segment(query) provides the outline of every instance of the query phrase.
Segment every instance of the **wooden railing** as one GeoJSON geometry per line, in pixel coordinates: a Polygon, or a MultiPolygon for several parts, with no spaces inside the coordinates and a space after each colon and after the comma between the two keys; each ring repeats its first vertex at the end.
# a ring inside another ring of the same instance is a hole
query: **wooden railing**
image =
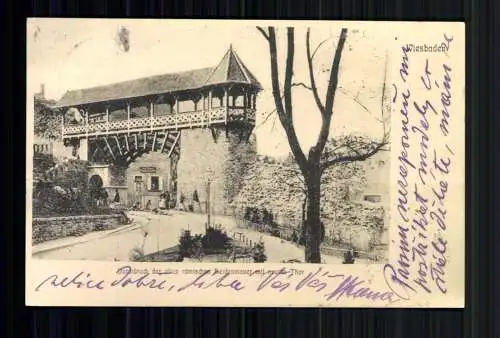
{"type": "Polygon", "coordinates": [[[106,122],[107,121],[74,125],[62,125],[62,134],[63,138],[74,138],[98,136],[102,135],[149,131],[168,130],[174,130],[192,128],[197,128],[223,124],[233,121],[247,121],[255,123],[255,110],[247,108],[231,108],[222,107],[210,110],[186,112],[169,114],[167,115],[119,120],[106,122]]]}

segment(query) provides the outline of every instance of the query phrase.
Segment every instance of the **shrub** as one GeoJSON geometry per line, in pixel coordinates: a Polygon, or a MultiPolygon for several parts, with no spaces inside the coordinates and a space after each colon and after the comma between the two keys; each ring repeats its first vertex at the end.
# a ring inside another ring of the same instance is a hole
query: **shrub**
{"type": "Polygon", "coordinates": [[[229,249],[231,246],[231,241],[228,235],[220,229],[212,227],[208,227],[205,234],[203,235],[198,234],[193,236],[189,230],[183,232],[179,240],[179,252],[180,256],[189,258],[193,257],[200,258],[207,252],[220,251],[229,249]]]}
{"type": "Polygon", "coordinates": [[[190,231],[186,230],[181,236],[179,240],[179,255],[182,257],[190,257],[193,247],[193,238],[190,231]]]}
{"type": "Polygon", "coordinates": [[[344,259],[342,264],[354,264],[355,260],[355,253],[351,250],[349,250],[344,253],[344,259]]]}
{"type": "Polygon", "coordinates": [[[144,252],[142,248],[136,247],[132,249],[129,255],[130,262],[131,261],[143,261],[144,259],[144,252]]]}
{"type": "Polygon", "coordinates": [[[255,263],[262,263],[267,261],[267,257],[265,253],[265,249],[264,244],[261,240],[260,242],[256,243],[253,249],[253,258],[255,263]]]}
{"type": "Polygon", "coordinates": [[[213,227],[209,226],[206,230],[206,232],[202,239],[202,245],[204,250],[220,250],[227,249],[230,245],[230,238],[220,229],[213,227]]]}

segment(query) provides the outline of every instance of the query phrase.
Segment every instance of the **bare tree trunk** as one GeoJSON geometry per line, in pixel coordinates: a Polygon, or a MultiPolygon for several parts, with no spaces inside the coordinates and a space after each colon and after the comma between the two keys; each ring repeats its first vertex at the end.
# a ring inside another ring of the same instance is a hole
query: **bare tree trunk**
{"type": "Polygon", "coordinates": [[[308,200],[307,196],[307,192],[304,192],[304,198],[302,204],[302,232],[304,233],[303,231],[307,217],[306,218],[307,204],[307,200],[308,200]]]}
{"type": "Polygon", "coordinates": [[[310,170],[307,176],[307,201],[308,199],[306,217],[306,224],[305,261],[308,263],[321,263],[321,255],[320,251],[321,233],[320,206],[320,201],[321,187],[320,183],[321,175],[321,171],[318,165],[310,170]]]}

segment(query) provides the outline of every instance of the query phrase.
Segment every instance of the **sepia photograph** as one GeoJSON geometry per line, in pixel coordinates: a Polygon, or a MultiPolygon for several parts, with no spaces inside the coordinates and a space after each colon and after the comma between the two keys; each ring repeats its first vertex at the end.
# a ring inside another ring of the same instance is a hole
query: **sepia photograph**
{"type": "Polygon", "coordinates": [[[27,23],[26,296],[30,305],[193,306],[464,307],[465,182],[465,93],[464,24],[455,23],[157,20],[111,19],[29,19],[27,23]]]}
{"type": "Polygon", "coordinates": [[[28,55],[30,85],[33,91],[33,113],[32,228],[32,257],[36,259],[153,262],[215,262],[363,264],[381,264],[388,259],[388,244],[391,106],[388,79],[389,54],[379,38],[362,29],[283,28],[251,26],[212,27],[208,24],[192,26],[145,22],[121,26],[112,21],[68,22],[63,25],[55,20],[33,25],[28,55]]]}

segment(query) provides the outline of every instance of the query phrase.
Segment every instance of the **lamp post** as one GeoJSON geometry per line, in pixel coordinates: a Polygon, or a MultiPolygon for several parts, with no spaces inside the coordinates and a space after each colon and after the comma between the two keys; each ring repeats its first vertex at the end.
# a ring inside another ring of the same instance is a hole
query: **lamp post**
{"type": "Polygon", "coordinates": [[[213,176],[213,171],[210,167],[207,170],[207,197],[206,201],[207,217],[207,224],[206,228],[211,226],[211,184],[213,176]]]}
{"type": "Polygon", "coordinates": [[[212,179],[208,178],[207,187],[207,202],[206,200],[207,206],[206,205],[207,211],[207,227],[211,226],[210,225],[211,219],[210,200],[210,190],[211,180],[212,179]]]}

